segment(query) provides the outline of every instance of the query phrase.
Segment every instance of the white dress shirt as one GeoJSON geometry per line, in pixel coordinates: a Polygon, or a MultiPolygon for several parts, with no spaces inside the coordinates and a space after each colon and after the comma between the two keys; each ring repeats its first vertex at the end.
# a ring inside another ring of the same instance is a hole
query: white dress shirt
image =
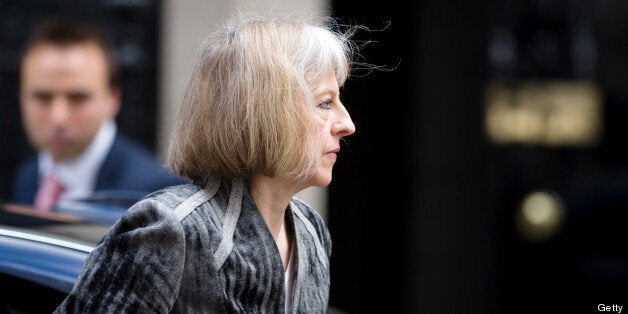
{"type": "Polygon", "coordinates": [[[84,152],[74,159],[55,163],[49,152],[45,151],[41,151],[38,155],[40,179],[53,174],[63,185],[65,189],[59,199],[81,199],[90,196],[94,190],[99,169],[104,161],[114,141],[117,127],[113,120],[107,120],[100,128],[94,139],[84,152]]]}
{"type": "Polygon", "coordinates": [[[284,274],[285,298],[285,313],[290,313],[292,308],[293,290],[294,273],[293,262],[292,263],[293,257],[293,253],[294,249],[292,249],[287,268],[284,274]]]}

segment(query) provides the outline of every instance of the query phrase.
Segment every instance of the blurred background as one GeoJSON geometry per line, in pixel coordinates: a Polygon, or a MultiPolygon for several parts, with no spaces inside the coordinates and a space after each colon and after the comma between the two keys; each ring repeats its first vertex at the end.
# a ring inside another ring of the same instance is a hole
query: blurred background
{"type": "Polygon", "coordinates": [[[340,93],[358,129],[348,140],[336,165],[334,182],[326,189],[307,191],[305,197],[326,217],[333,241],[330,313],[594,313],[599,303],[628,305],[628,234],[628,153],[624,141],[628,124],[628,2],[621,0],[406,1],[402,3],[347,0],[252,1],[188,0],[0,1],[0,199],[9,199],[11,179],[17,163],[31,152],[22,131],[18,102],[18,62],[21,46],[32,26],[48,15],[82,17],[105,26],[115,38],[122,62],[123,105],[117,121],[120,128],[155,152],[163,156],[173,111],[180,100],[197,46],[221,19],[237,11],[255,11],[265,14],[280,14],[304,10],[328,11],[345,24],[367,26],[354,37],[363,44],[362,61],[386,67],[389,71],[357,71],[340,93]]]}

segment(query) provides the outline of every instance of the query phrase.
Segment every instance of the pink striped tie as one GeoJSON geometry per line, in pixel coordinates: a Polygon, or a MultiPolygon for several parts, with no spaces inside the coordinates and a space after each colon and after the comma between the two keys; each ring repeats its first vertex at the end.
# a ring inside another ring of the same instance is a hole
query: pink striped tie
{"type": "Polygon", "coordinates": [[[65,190],[62,184],[52,176],[45,177],[40,186],[35,199],[35,207],[41,210],[49,211],[53,208],[62,192],[65,190]]]}

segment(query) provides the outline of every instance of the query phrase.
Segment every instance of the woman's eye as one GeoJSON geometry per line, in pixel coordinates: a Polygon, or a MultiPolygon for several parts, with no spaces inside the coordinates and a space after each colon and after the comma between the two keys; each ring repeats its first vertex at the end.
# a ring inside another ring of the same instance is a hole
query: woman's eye
{"type": "Polygon", "coordinates": [[[332,102],[331,99],[326,99],[324,100],[318,104],[318,107],[324,109],[331,109],[332,102]]]}

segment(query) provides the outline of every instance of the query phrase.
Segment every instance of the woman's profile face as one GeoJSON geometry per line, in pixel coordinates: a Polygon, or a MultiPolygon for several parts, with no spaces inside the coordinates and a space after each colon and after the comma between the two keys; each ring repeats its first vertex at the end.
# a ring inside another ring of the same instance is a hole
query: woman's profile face
{"type": "Polygon", "coordinates": [[[339,89],[334,71],[330,71],[326,78],[313,91],[315,109],[310,111],[314,127],[310,129],[308,135],[319,139],[320,153],[313,176],[309,180],[309,185],[322,187],[327,185],[331,182],[333,166],[340,151],[340,138],[355,133],[355,127],[351,119],[349,114],[341,102],[339,96],[339,89]]]}

